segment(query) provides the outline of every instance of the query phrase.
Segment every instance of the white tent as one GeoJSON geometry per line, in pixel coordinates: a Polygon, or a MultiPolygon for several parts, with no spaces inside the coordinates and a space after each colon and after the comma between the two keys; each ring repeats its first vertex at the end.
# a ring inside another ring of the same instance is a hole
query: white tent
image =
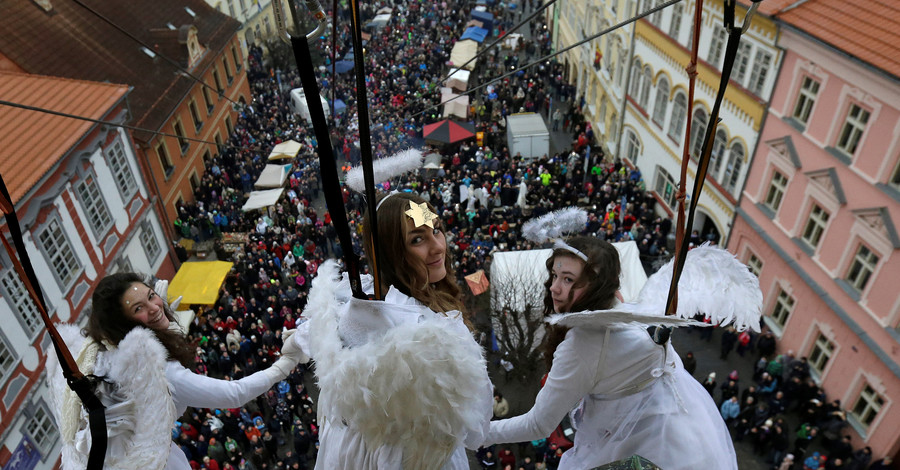
{"type": "MultiPolygon", "coordinates": [[[[477,55],[478,43],[473,40],[467,39],[456,42],[451,51],[450,58],[450,64],[454,66],[461,66],[477,55]]],[[[478,61],[472,61],[465,66],[465,69],[472,71],[478,61]]]]}
{"type": "Polygon", "coordinates": [[[255,191],[251,192],[249,197],[242,208],[243,212],[259,209],[273,205],[279,200],[284,190],[283,188],[274,189],[259,191],[255,191]]]}
{"type": "MultiPolygon", "coordinates": [[[[538,308],[543,307],[544,284],[548,276],[545,262],[552,252],[552,249],[543,249],[494,253],[491,268],[491,277],[492,293],[491,308],[496,311],[505,308],[521,311],[527,305],[538,308]],[[506,291],[503,297],[505,304],[512,299],[519,303],[514,305],[500,305],[494,291],[506,291]],[[512,288],[516,292],[508,292],[512,288]]],[[[633,241],[613,243],[619,252],[622,271],[620,279],[622,296],[626,302],[636,301],[641,289],[648,280],[640,260],[637,244],[633,241]]]]}
{"type": "Polygon", "coordinates": [[[390,12],[385,14],[380,14],[374,17],[374,19],[365,25],[375,28],[382,28],[390,21],[391,17],[390,12]]]}
{"type": "Polygon", "coordinates": [[[504,36],[503,41],[503,46],[506,48],[515,49],[517,46],[519,41],[522,37],[522,35],[518,33],[512,33],[504,36]]]}
{"type": "Polygon", "coordinates": [[[541,115],[537,113],[517,113],[506,117],[507,145],[511,155],[516,155],[520,152],[522,157],[529,158],[539,158],[549,153],[549,145],[550,137],[545,123],[541,115]]]}
{"type": "Polygon", "coordinates": [[[442,158],[441,154],[435,153],[431,153],[425,156],[424,164],[422,168],[429,169],[439,169],[441,164],[442,158]]]}
{"type": "Polygon", "coordinates": [[[462,92],[467,90],[470,75],[470,71],[463,69],[451,68],[451,69],[445,84],[448,87],[462,92]]]}
{"type": "Polygon", "coordinates": [[[288,177],[292,165],[283,165],[267,164],[261,173],[254,185],[255,188],[278,188],[283,186],[288,177]]]}
{"type": "Polygon", "coordinates": [[[303,145],[293,140],[289,140],[276,145],[273,149],[267,160],[286,159],[293,159],[303,146],[303,145]]]}
{"type": "Polygon", "coordinates": [[[454,116],[464,119],[468,119],[469,99],[468,95],[459,95],[453,92],[452,88],[442,87],[441,90],[441,102],[444,103],[443,113],[442,117],[447,118],[454,116]]]}

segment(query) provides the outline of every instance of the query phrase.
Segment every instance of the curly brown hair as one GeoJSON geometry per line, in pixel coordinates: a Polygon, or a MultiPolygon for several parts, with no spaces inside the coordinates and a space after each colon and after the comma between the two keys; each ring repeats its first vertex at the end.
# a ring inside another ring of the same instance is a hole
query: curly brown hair
{"type": "MultiPolygon", "coordinates": [[[[588,259],[584,266],[581,274],[568,294],[571,302],[575,289],[585,287],[583,295],[572,304],[568,311],[575,312],[590,310],[604,310],[612,307],[616,300],[615,294],[619,290],[621,267],[618,251],[613,245],[601,239],[587,236],[577,236],[568,240],[567,244],[586,255],[588,259]]],[[[569,328],[547,324],[543,347],[545,361],[548,371],[552,366],[553,356],[559,344],[564,340],[569,328]]],[[[546,262],[548,278],[545,283],[544,316],[555,314],[550,288],[552,283],[552,270],[555,259],[560,256],[566,256],[583,261],[572,252],[563,248],[556,248],[546,262]]]]}
{"type": "MultiPolygon", "coordinates": [[[[415,298],[435,312],[446,312],[452,310],[464,311],[460,288],[456,282],[456,276],[452,266],[450,253],[448,248],[444,261],[446,276],[438,282],[429,283],[427,279],[419,279],[416,273],[427,272],[427,267],[413,265],[413,260],[407,254],[407,238],[409,230],[407,225],[405,212],[409,207],[410,200],[417,204],[426,203],[431,212],[435,212],[435,208],[419,196],[409,193],[396,193],[381,196],[378,200],[377,216],[379,244],[378,261],[380,274],[379,279],[383,296],[387,291],[388,287],[393,286],[405,295],[415,298]]],[[[365,252],[368,258],[372,259],[375,248],[372,243],[370,218],[367,212],[363,222],[363,232],[365,252]]],[[[444,232],[443,223],[434,226],[444,232]]]]}

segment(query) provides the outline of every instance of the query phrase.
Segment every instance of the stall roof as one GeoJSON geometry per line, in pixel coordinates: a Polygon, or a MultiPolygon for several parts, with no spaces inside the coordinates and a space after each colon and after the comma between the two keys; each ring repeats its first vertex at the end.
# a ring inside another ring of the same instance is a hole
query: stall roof
{"type": "Polygon", "coordinates": [[[441,102],[444,103],[443,116],[445,118],[452,116],[456,116],[465,120],[468,116],[469,100],[469,95],[461,95],[454,93],[452,89],[447,87],[441,87],[441,102]]]}
{"type": "Polygon", "coordinates": [[[276,145],[273,149],[268,158],[270,160],[292,158],[296,157],[303,145],[293,140],[289,140],[276,145]]]}
{"type": "Polygon", "coordinates": [[[463,40],[467,39],[471,39],[479,43],[482,43],[488,35],[488,29],[473,26],[466,29],[460,39],[463,40]]]}
{"type": "Polygon", "coordinates": [[[283,186],[289,175],[292,165],[285,165],[267,164],[256,181],[254,187],[259,188],[278,188],[283,186]]]}
{"type": "Polygon", "coordinates": [[[445,82],[445,86],[458,90],[465,91],[467,88],[470,75],[470,71],[464,69],[452,68],[451,69],[445,82]]]}
{"type": "MultiPolygon", "coordinates": [[[[450,60],[451,65],[463,65],[471,59],[477,54],[478,43],[473,40],[461,40],[455,43],[451,51],[450,60]]],[[[473,70],[478,60],[474,60],[464,67],[469,70],[473,70]]]]}
{"type": "Polygon", "coordinates": [[[278,188],[274,189],[259,191],[255,191],[251,192],[249,197],[242,208],[242,211],[246,212],[252,210],[259,209],[273,205],[279,200],[285,188],[278,188]]]}
{"type": "Polygon", "coordinates": [[[507,116],[507,132],[514,132],[516,136],[525,136],[542,135],[549,134],[546,125],[541,115],[537,113],[520,113],[507,116]]]}
{"type": "Polygon", "coordinates": [[[484,11],[473,10],[471,13],[471,18],[478,21],[481,21],[486,29],[492,29],[493,25],[494,16],[490,12],[484,11]]]}
{"type": "Polygon", "coordinates": [[[169,297],[168,301],[173,300],[179,296],[183,297],[180,305],[184,306],[191,305],[212,305],[216,302],[221,286],[234,263],[222,261],[204,261],[202,262],[184,262],[172,280],[167,291],[169,297]]]}

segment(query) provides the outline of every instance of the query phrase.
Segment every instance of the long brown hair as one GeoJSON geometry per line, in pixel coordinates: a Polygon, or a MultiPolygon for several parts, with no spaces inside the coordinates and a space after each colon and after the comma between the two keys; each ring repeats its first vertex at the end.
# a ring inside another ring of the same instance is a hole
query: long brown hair
{"type": "MultiPolygon", "coordinates": [[[[568,301],[572,300],[575,289],[585,287],[582,296],[569,307],[570,312],[590,310],[603,310],[611,308],[615,303],[615,295],[620,286],[621,265],[617,249],[608,242],[594,237],[579,236],[568,239],[567,244],[580,251],[588,257],[581,274],[570,289],[568,301]]],[[[547,324],[543,348],[545,361],[548,371],[552,366],[553,355],[559,345],[564,339],[569,328],[547,324]]],[[[571,251],[561,248],[556,248],[546,262],[548,278],[545,283],[544,312],[545,316],[555,313],[550,289],[552,282],[552,267],[557,256],[567,256],[583,261],[571,251]]]]}
{"type": "MultiPolygon", "coordinates": [[[[406,295],[414,298],[436,312],[446,312],[452,310],[464,311],[464,306],[461,300],[461,290],[456,281],[456,276],[452,266],[449,246],[445,254],[444,261],[446,276],[438,282],[428,283],[426,279],[418,279],[416,273],[427,272],[427,267],[423,265],[415,266],[407,252],[407,238],[409,230],[407,225],[405,211],[409,209],[410,201],[417,204],[426,203],[430,211],[435,212],[435,208],[419,196],[409,193],[396,193],[379,197],[377,215],[379,243],[378,264],[382,296],[389,286],[393,286],[406,295]]],[[[363,224],[364,247],[367,256],[371,261],[375,248],[372,243],[370,218],[367,212],[363,224]]],[[[444,232],[444,227],[442,222],[434,227],[444,232]]]]}
{"type": "MultiPolygon", "coordinates": [[[[130,318],[124,312],[120,302],[123,295],[130,286],[135,283],[142,283],[149,286],[144,276],[136,273],[124,272],[108,275],[99,282],[92,295],[92,302],[88,322],[82,333],[99,343],[105,341],[117,346],[133,328],[144,326],[130,318]]],[[[189,369],[193,367],[195,347],[180,332],[167,329],[163,330],[151,330],[168,352],[168,359],[177,361],[189,369]]],[[[164,303],[164,312],[169,321],[175,323],[175,318],[168,305],[164,303]]]]}

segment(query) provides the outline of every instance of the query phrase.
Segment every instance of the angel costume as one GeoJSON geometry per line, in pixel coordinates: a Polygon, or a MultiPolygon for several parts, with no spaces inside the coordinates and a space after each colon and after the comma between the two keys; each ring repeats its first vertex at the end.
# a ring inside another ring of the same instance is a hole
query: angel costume
{"type": "MultiPolygon", "coordinates": [[[[141,327],[134,328],[116,347],[99,347],[92,341],[87,342],[76,325],[60,324],[58,329],[69,349],[77,354],[76,362],[83,373],[108,378],[102,385],[101,399],[106,407],[107,433],[109,437],[104,469],[152,469],[187,470],[191,467],[184,453],[171,439],[171,430],[176,420],[189,406],[199,408],[231,408],[238,407],[266,391],[286,375],[277,368],[271,367],[236,381],[219,380],[194,373],[176,361],[167,360],[167,352],[151,331],[141,327]]],[[[63,436],[62,469],[85,469],[91,443],[86,414],[77,397],[68,387],[55,354],[48,356],[47,366],[54,416],[63,436]]]]}
{"type": "MultiPolygon", "coordinates": [[[[492,412],[492,390],[481,349],[465,325],[459,312],[436,313],[392,286],[383,301],[368,301],[351,298],[348,279],[340,280],[336,263],[330,260],[321,266],[312,287],[306,312],[311,312],[311,319],[299,327],[293,339],[316,360],[316,372],[321,390],[318,413],[322,427],[316,469],[422,469],[469,470],[465,447],[476,447],[484,438],[492,412]]],[[[370,276],[363,283],[372,284],[370,276]]]]}
{"type": "Polygon", "coordinates": [[[537,396],[534,407],[526,414],[509,419],[492,422],[485,444],[528,441],[548,436],[569,410],[577,431],[573,447],[563,455],[559,469],[582,469],[591,468],[638,454],[667,470],[720,469],[737,469],[736,457],[729,432],[710,395],[685,369],[669,340],[657,345],[648,333],[647,325],[685,326],[692,324],[690,317],[699,312],[713,312],[714,323],[732,321],[739,329],[758,325],[762,297],[756,277],[725,250],[704,245],[689,252],[679,286],[679,308],[677,317],[663,317],[672,268],[672,261],[648,280],[635,303],[620,303],[605,311],[564,313],[550,316],[548,322],[571,328],[554,353],[552,366],[545,384],[537,396]]]}

